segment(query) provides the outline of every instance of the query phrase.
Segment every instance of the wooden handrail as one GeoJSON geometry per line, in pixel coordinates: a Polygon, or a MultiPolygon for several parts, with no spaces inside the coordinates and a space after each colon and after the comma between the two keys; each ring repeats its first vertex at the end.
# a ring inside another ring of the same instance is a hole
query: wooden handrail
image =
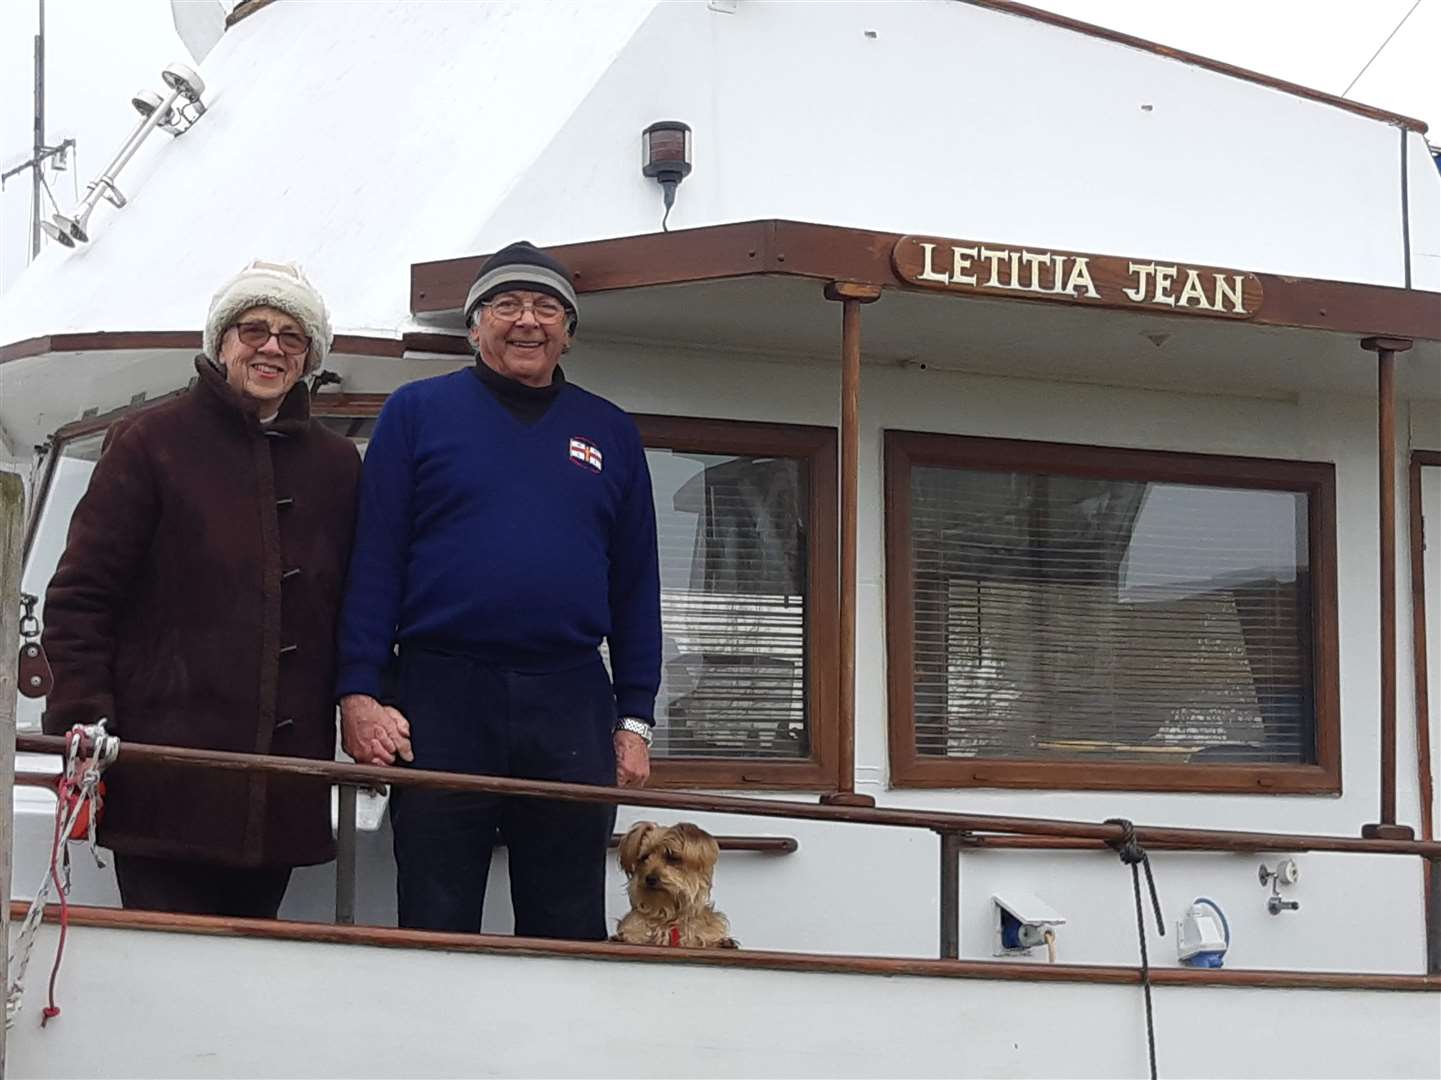
{"type": "MultiPolygon", "coordinates": [[[[452,773],[393,766],[368,766],[307,759],[127,743],[122,739],[118,760],[138,764],[155,764],[314,777],[331,783],[370,785],[397,783],[428,789],[459,790],[694,811],[925,829],[941,833],[999,833],[1107,841],[1121,839],[1124,830],[1118,825],[1067,820],[874,807],[825,805],[729,795],[697,794],[452,773]]],[[[1300,850],[1441,857],[1441,842],[1432,842],[1136,825],[1135,838],[1143,844],[1175,844],[1218,851],[1300,850]]],[[[57,754],[63,751],[63,738],[25,733],[17,737],[18,751],[57,754]]]]}
{"type": "MultiPolygon", "coordinates": [[[[178,914],[70,905],[68,918],[72,926],[264,939],[521,956],[541,956],[608,961],[666,963],[803,972],[826,972],[893,977],[898,975],[1009,981],[1136,985],[1141,981],[1138,967],[1085,964],[1018,964],[1003,960],[971,960],[808,953],[745,949],[700,949],[414,930],[396,928],[178,914]]],[[[1228,968],[1212,969],[1157,967],[1149,971],[1154,985],[1368,990],[1441,992],[1441,977],[1434,975],[1357,972],[1297,971],[1228,968]]],[[[24,917],[27,905],[23,901],[11,901],[12,918],[24,917]]],[[[45,910],[46,922],[58,921],[58,908],[52,905],[45,910]]]]}

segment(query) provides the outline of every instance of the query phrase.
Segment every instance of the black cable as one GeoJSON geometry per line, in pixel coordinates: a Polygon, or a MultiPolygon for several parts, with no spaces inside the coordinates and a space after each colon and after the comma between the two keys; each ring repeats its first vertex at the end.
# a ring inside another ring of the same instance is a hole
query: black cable
{"type": "Polygon", "coordinates": [[[1123,818],[1111,818],[1104,823],[1121,826],[1123,832],[1121,838],[1105,841],[1118,855],[1123,863],[1131,866],[1141,964],[1141,976],[1146,1012],[1146,1026],[1151,1080],[1157,1080],[1157,1070],[1153,1008],[1147,944],[1139,878],[1139,868],[1144,864],[1158,932],[1161,936],[1165,936],[1165,928],[1148,854],[1136,840],[1133,822],[1123,818]]]}

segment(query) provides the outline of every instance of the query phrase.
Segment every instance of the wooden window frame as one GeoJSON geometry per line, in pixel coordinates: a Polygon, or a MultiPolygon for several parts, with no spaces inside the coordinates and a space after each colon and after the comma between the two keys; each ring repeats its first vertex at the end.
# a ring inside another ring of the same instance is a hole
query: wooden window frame
{"type": "MultiPolygon", "coordinates": [[[[771,455],[798,458],[808,466],[808,485],[806,669],[807,720],[812,752],[810,758],[799,761],[774,761],[740,758],[653,759],[650,786],[665,788],[698,788],[827,791],[835,789],[835,758],[838,751],[838,523],[837,434],[834,428],[718,419],[634,414],[645,447],[703,453],[771,455]]],[[[320,394],[312,403],[312,416],[377,416],[386,395],[320,394]]]]}
{"type": "Polygon", "coordinates": [[[652,759],[652,786],[689,788],[834,790],[838,749],[839,613],[837,434],[834,428],[641,414],[634,417],[646,447],[700,453],[771,455],[801,459],[807,466],[807,569],[805,675],[810,758],[799,761],[774,761],[739,758],[652,759]]]}
{"type": "Polygon", "coordinates": [[[1211,455],[887,430],[884,434],[884,475],[890,774],[892,788],[997,788],[1335,795],[1341,793],[1336,548],[1335,469],[1331,463],[1211,455]],[[1303,765],[1161,764],[994,758],[934,758],[917,754],[914,709],[914,583],[911,550],[911,475],[915,465],[1003,471],[1030,471],[1090,478],[1204,484],[1229,487],[1305,492],[1308,496],[1316,763],[1303,765]]]}

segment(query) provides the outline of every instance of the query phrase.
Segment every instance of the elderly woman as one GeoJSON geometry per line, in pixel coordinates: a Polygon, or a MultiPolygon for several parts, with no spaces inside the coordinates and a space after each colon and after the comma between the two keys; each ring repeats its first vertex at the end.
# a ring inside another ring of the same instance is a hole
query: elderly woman
{"type": "MultiPolygon", "coordinates": [[[[109,731],[131,742],[330,759],[335,746],[333,641],[351,542],[360,459],[352,444],[310,418],[308,393],[300,378],[323,365],[332,337],[326,305],[297,266],[256,261],[218,291],[211,302],[196,379],[187,393],[116,423],[70,525],[67,546],[46,595],[44,645],[56,674],[43,725],[52,734],[106,717],[109,731]]],[[[98,836],[113,852],[123,906],[178,912],[274,918],[293,868],[333,858],[328,786],[304,779],[188,768],[121,765],[107,771],[108,794],[98,836]]]]}

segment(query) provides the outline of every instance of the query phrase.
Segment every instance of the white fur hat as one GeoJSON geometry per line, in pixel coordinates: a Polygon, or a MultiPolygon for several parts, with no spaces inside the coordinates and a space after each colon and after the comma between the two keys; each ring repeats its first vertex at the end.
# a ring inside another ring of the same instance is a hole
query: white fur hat
{"type": "Polygon", "coordinates": [[[206,321],[203,342],[203,352],[218,362],[220,338],[239,315],[254,307],[269,306],[289,314],[300,323],[311,342],[304,374],[313,373],[323,365],[328,355],[333,336],[328,310],[322,298],[296,264],[254,260],[213,295],[206,321]]]}

